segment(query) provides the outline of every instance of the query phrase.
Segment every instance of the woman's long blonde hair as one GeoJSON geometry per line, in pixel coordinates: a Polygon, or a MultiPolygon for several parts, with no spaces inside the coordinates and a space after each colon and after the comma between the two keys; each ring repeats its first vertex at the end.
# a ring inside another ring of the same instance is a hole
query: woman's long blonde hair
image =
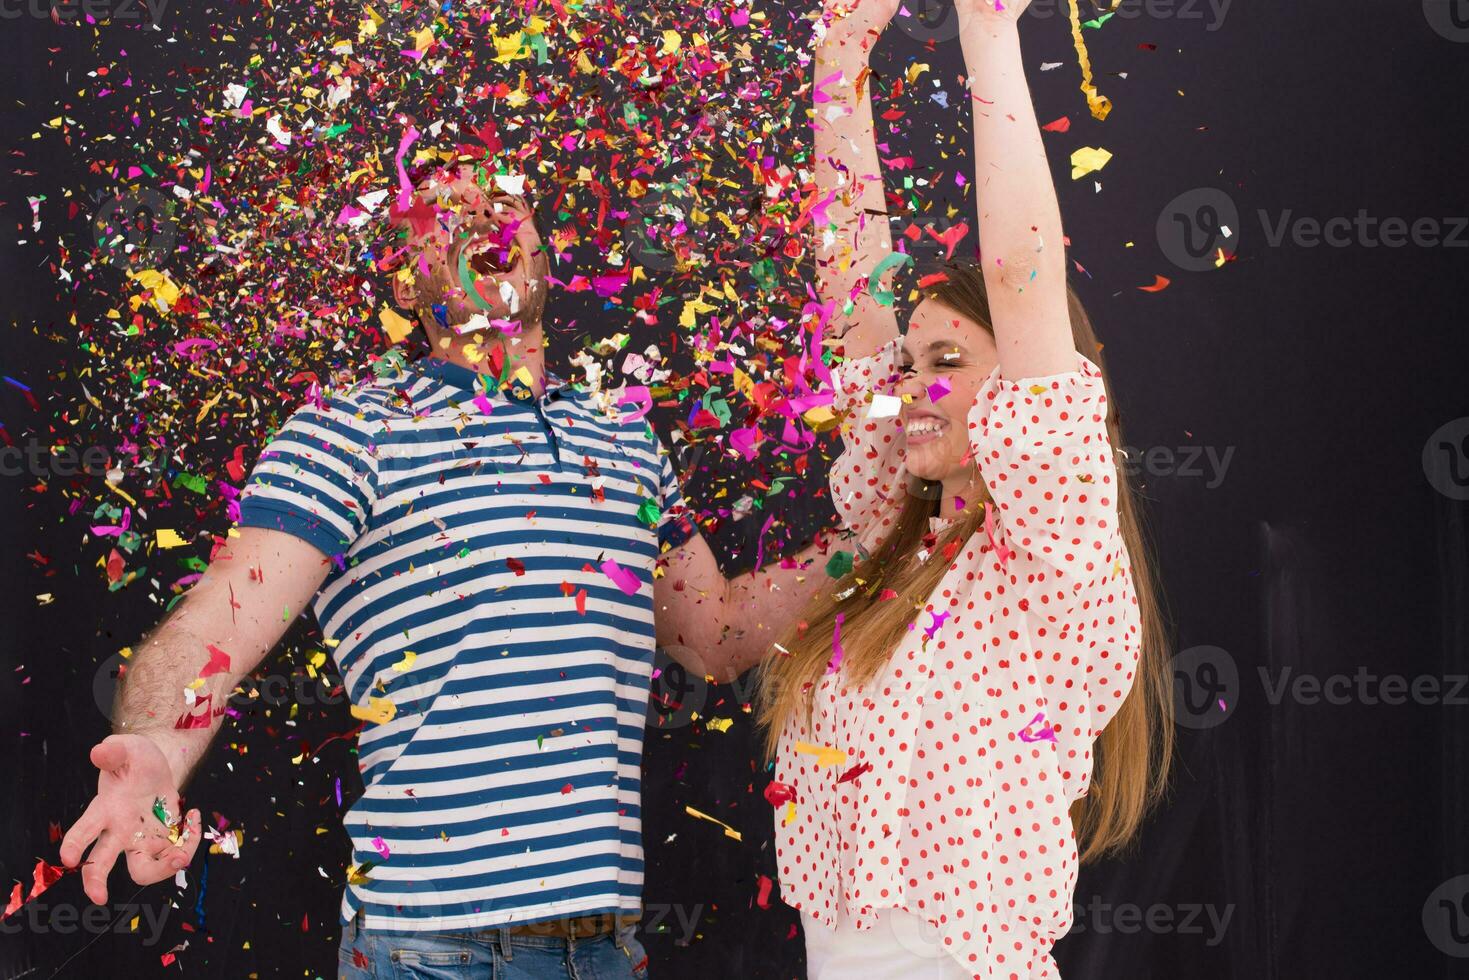
{"type": "MultiPolygon", "coordinates": [[[[931,536],[929,518],[939,515],[939,486],[911,479],[894,528],[869,555],[857,557],[850,571],[810,602],[797,625],[780,641],[783,650],[762,663],[757,706],[768,758],[773,757],[785,722],[799,713],[810,720],[813,691],[831,660],[833,634],[840,623],[845,681],[856,686],[867,683],[880,673],[949,569],[953,552],[981,527],[987,493],[969,503],[959,520],[940,534],[931,536]],[[882,601],[888,589],[898,595],[882,601]]],[[[1088,795],[1077,800],[1071,810],[1083,863],[1123,849],[1135,836],[1147,811],[1164,794],[1173,748],[1172,680],[1159,592],[1133,486],[1119,466],[1117,480],[1121,530],[1128,553],[1141,618],[1141,655],[1133,688],[1094,745],[1095,764],[1088,795]]],[[[990,309],[981,268],[968,264],[946,266],[947,279],[923,294],[992,333],[990,309]]],[[[1077,296],[1068,288],[1070,316],[1076,349],[1106,371],[1090,320],[1077,296]]],[[[1106,423],[1113,450],[1122,446],[1115,400],[1110,400],[1106,423]]]]}

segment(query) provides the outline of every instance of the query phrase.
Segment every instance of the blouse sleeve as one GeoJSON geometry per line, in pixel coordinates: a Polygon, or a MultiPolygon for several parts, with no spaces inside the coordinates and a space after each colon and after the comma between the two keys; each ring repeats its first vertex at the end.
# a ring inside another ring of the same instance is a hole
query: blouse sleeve
{"type": "Polygon", "coordinates": [[[1021,576],[1018,583],[1033,612],[1055,621],[1111,590],[1115,579],[1126,578],[1127,556],[1120,531],[1117,470],[1106,426],[1108,401],[1099,367],[1078,353],[1077,371],[1015,381],[1002,380],[997,369],[979,390],[968,417],[971,446],[997,509],[1005,547],[1012,553],[1010,572],[1021,576]]]}
{"type": "Polygon", "coordinates": [[[856,533],[862,545],[871,549],[892,525],[900,509],[906,472],[897,397],[893,391],[897,373],[897,354],[901,338],[896,337],[869,356],[846,361],[833,370],[834,392],[833,409],[841,420],[842,451],[830,467],[829,482],[832,499],[842,526],[856,533]]]}
{"type": "Polygon", "coordinates": [[[1020,608],[1052,627],[1049,637],[1019,651],[1012,663],[1028,680],[1014,689],[1028,694],[1013,708],[1022,725],[1034,718],[1050,730],[1068,801],[1085,794],[1091,778],[1093,743],[1131,689],[1141,649],[1141,626],[1131,567],[1119,524],[1118,475],[1106,426],[1108,401],[1099,368],[1079,353],[1077,371],[1011,382],[992,375],[978,395],[969,417],[971,441],[1000,517],[996,540],[1010,550],[1008,576],[1021,593],[1020,608]]]}

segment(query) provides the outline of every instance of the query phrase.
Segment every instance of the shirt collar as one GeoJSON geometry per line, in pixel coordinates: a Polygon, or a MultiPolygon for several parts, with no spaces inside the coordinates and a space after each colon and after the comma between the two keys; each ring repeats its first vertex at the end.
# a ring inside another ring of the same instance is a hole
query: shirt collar
{"type": "MultiPolygon", "coordinates": [[[[415,366],[420,372],[444,383],[468,392],[485,392],[487,397],[493,399],[501,397],[511,401],[527,402],[534,399],[533,391],[512,377],[503,389],[497,389],[492,378],[460,365],[437,357],[427,356],[415,361],[415,366]]],[[[544,398],[548,400],[569,395],[573,385],[557,375],[548,367],[543,378],[544,398]]]]}

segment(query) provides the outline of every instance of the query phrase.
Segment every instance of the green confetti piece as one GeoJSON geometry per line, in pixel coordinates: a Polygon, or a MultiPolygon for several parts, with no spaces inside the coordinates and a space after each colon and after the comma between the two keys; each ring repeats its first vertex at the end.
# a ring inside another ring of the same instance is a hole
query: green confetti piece
{"type": "Polygon", "coordinates": [[[893,268],[911,263],[912,257],[908,253],[894,252],[885,257],[878,263],[869,276],[868,283],[868,292],[877,303],[884,306],[893,306],[895,296],[892,291],[880,288],[878,284],[885,273],[893,268]]]}
{"type": "Polygon", "coordinates": [[[182,487],[201,495],[207,495],[207,482],[203,477],[181,471],[175,478],[172,485],[176,487],[182,487]]]}
{"type": "Polygon", "coordinates": [[[833,579],[840,579],[846,576],[851,570],[853,566],[853,558],[852,553],[845,551],[837,551],[832,554],[825,567],[826,574],[833,579]]]}
{"type": "Polygon", "coordinates": [[[649,527],[655,527],[660,517],[660,510],[656,501],[650,498],[642,502],[637,511],[637,519],[649,527]]]}
{"type": "Polygon", "coordinates": [[[331,127],[325,132],[325,139],[331,139],[344,133],[351,130],[352,127],[350,123],[343,123],[331,127]]]}
{"type": "Polygon", "coordinates": [[[159,822],[168,827],[170,823],[166,802],[162,797],[156,797],[153,804],[153,813],[159,822]]]}

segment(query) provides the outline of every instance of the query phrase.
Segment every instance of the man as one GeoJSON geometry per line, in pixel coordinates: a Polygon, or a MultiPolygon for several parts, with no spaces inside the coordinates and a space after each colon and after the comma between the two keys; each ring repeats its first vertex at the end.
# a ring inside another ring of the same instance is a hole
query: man
{"type": "Polygon", "coordinates": [[[386,975],[397,964],[501,965],[512,977],[643,976],[646,959],[632,934],[641,909],[640,757],[654,642],[665,645],[698,674],[731,680],[756,660],[826,576],[788,567],[727,583],[684,508],[670,464],[642,420],[608,412],[597,395],[546,372],[542,323],[550,263],[518,180],[461,157],[427,175],[393,216],[407,238],[393,282],[396,304],[417,314],[433,352],[394,375],[303,406],[268,442],[242,496],[239,527],[193,589],[130,659],[120,692],[114,733],[91,751],[99,776],[97,797],[63,839],[61,861],[73,867],[92,846],[81,875],[89,898],[105,903],[108,873],[121,852],[136,883],[158,882],[188,865],[203,833],[197,808],[182,812],[180,792],[217,730],[224,701],[310,602],[363,728],[359,755],[365,791],[344,819],[354,848],[343,908],[342,973],[349,976],[386,975]],[[757,597],[762,622],[733,625],[757,597]]]}

